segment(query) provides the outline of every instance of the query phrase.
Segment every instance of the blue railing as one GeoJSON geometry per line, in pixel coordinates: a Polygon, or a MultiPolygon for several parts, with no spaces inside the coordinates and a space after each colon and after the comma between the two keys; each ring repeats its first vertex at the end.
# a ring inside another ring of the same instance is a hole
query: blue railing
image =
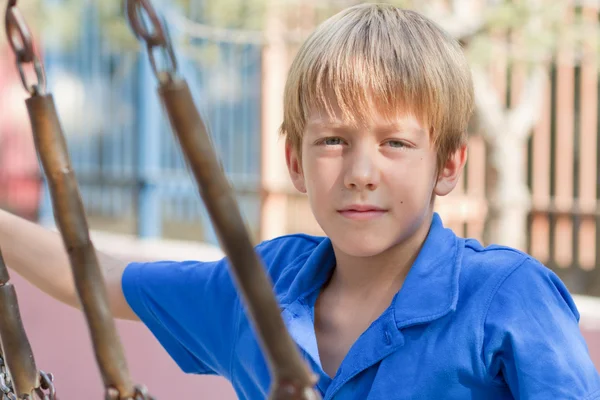
{"type": "MultiPolygon", "coordinates": [[[[103,36],[91,11],[85,17],[84,29],[76,44],[67,48],[48,48],[44,55],[50,91],[54,94],[87,213],[92,217],[135,220],[137,234],[143,237],[163,236],[163,225],[172,223],[201,226],[203,241],[217,242],[192,177],[189,173],[161,106],[156,91],[156,82],[145,53],[116,50],[103,36]]],[[[238,194],[238,200],[247,224],[255,233],[258,228],[260,209],[260,149],[261,141],[260,122],[261,44],[214,42],[206,39],[188,40],[185,54],[179,52],[180,73],[188,82],[197,105],[211,131],[213,141],[224,168],[238,194]],[[202,51],[207,48],[215,49],[209,62],[202,62],[202,51]]],[[[45,194],[40,219],[52,218],[49,197],[45,194]]]]}

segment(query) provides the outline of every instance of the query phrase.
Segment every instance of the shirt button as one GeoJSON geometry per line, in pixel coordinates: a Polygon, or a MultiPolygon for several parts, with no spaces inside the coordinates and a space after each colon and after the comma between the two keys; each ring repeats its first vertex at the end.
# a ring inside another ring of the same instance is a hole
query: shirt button
{"type": "Polygon", "coordinates": [[[383,333],[385,333],[385,339],[384,339],[386,344],[389,345],[391,345],[391,336],[388,330],[387,330],[383,333]]]}

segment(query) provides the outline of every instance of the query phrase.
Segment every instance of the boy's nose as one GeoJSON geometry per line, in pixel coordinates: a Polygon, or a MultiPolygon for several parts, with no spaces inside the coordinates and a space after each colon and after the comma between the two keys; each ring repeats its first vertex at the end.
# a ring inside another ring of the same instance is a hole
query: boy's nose
{"type": "Polygon", "coordinates": [[[380,174],[376,164],[375,155],[374,153],[366,149],[361,150],[355,149],[347,160],[348,162],[344,179],[344,184],[348,189],[357,190],[374,190],[379,186],[380,178],[380,174]]]}

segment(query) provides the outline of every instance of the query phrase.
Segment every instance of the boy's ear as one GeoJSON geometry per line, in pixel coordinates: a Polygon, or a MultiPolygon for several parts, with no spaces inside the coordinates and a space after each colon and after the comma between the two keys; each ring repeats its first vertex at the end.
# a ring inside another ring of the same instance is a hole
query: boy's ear
{"type": "Polygon", "coordinates": [[[434,188],[434,193],[438,196],[444,196],[450,193],[455,187],[460,177],[467,159],[467,145],[463,145],[452,154],[451,154],[441,169],[439,173],[437,182],[434,188]]]}
{"type": "Polygon", "coordinates": [[[289,140],[286,140],[285,146],[285,150],[286,162],[290,176],[290,177],[295,188],[302,193],[306,193],[306,188],[301,162],[298,154],[298,150],[291,144],[289,140]]]}

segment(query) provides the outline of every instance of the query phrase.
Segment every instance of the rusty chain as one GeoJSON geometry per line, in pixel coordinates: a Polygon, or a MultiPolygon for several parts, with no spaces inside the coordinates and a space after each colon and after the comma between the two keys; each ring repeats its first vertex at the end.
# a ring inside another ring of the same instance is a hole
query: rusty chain
{"type": "MultiPolygon", "coordinates": [[[[132,28],[136,36],[145,41],[152,70],[161,85],[163,100],[172,105],[182,101],[188,105],[193,103],[187,86],[175,80],[177,69],[177,62],[168,31],[157,15],[149,0],[127,0],[127,13],[132,28]],[[163,65],[159,66],[156,55],[157,51],[163,56],[163,65]],[[170,102],[166,101],[169,97],[173,97],[170,102]]],[[[35,115],[35,103],[45,102],[46,83],[44,67],[34,49],[31,33],[17,7],[17,0],[8,0],[5,21],[6,32],[11,47],[16,57],[16,61],[23,85],[32,96],[27,105],[31,115],[35,115]],[[29,84],[24,71],[25,64],[33,64],[38,83],[29,84]]],[[[309,374],[289,337],[274,339],[269,332],[268,338],[286,346],[275,347],[267,339],[267,348],[278,379],[277,384],[270,399],[318,399],[318,394],[312,389],[315,377],[309,374]]],[[[154,400],[141,385],[134,387],[134,394],[124,399],[116,388],[109,385],[106,389],[106,400],[154,400]]],[[[35,396],[42,400],[55,400],[55,394],[52,376],[40,372],[40,387],[35,390],[35,396]]],[[[279,318],[262,318],[262,323],[257,324],[262,328],[275,324],[277,332],[286,330],[279,318]]],[[[195,125],[203,125],[195,108],[193,118],[181,122],[193,131],[204,128],[195,125]]],[[[1,400],[33,400],[29,395],[22,399],[17,399],[15,395],[8,390],[1,400]]],[[[268,290],[268,282],[264,278],[257,287],[268,290]]],[[[255,288],[243,279],[245,292],[255,288]]],[[[9,389],[6,379],[2,379],[0,390],[9,389]]],[[[252,299],[259,299],[253,292],[252,299]]],[[[276,309],[275,304],[267,304],[276,309]]],[[[55,121],[59,132],[58,121],[55,121]]],[[[7,378],[8,374],[0,377],[7,378]]]]}
{"type": "Polygon", "coordinates": [[[112,388],[108,388],[106,395],[105,400],[155,400],[148,392],[146,387],[141,385],[135,385],[135,392],[133,396],[128,398],[123,399],[119,397],[119,393],[116,389],[112,388]]]}
{"type": "Polygon", "coordinates": [[[18,7],[16,0],[9,0],[7,6],[5,17],[5,28],[9,44],[16,57],[16,64],[23,86],[31,95],[38,94],[44,94],[46,90],[46,80],[44,67],[40,59],[35,50],[31,33],[18,7]],[[28,64],[33,64],[33,68],[36,74],[37,82],[33,83],[29,83],[24,67],[28,64]]]}
{"type": "Polygon", "coordinates": [[[12,383],[11,377],[8,373],[4,360],[2,356],[0,356],[0,391],[2,394],[1,400],[17,400],[12,383]]]}
{"type": "MultiPolygon", "coordinates": [[[[39,156],[46,156],[50,153],[61,160],[68,159],[65,148],[61,148],[60,143],[64,141],[54,106],[52,96],[46,93],[46,80],[44,66],[36,51],[30,30],[23,16],[17,6],[17,0],[8,0],[5,17],[5,28],[9,44],[15,55],[17,68],[23,85],[32,97],[26,101],[34,133],[39,142],[39,135],[45,135],[44,139],[53,139],[49,150],[45,148],[37,148],[39,156]],[[32,83],[28,79],[25,72],[26,64],[32,64],[38,81],[32,83]]],[[[96,332],[95,338],[109,339],[113,340],[113,346],[98,348],[98,343],[94,342],[96,353],[105,381],[111,381],[115,383],[115,388],[111,385],[106,388],[106,400],[153,400],[144,387],[131,387],[131,391],[127,390],[129,379],[122,355],[118,351],[114,351],[114,332],[109,329],[96,332]],[[109,357],[116,357],[116,366],[108,365],[109,357]]],[[[22,399],[15,395],[14,385],[3,363],[0,373],[0,400],[56,400],[56,393],[52,375],[39,371],[39,385],[33,389],[31,394],[26,394],[22,399]]],[[[94,304],[88,305],[95,308],[96,314],[104,309],[100,301],[100,305],[94,304]]],[[[68,202],[77,198],[69,193],[70,198],[60,198],[68,202]]],[[[169,70],[175,70],[174,57],[172,57],[173,63],[169,70]]],[[[152,67],[159,73],[155,60],[152,67]]],[[[165,33],[161,31],[161,37],[166,38],[165,33]]],[[[101,345],[107,345],[105,340],[101,345]]],[[[82,256],[90,257],[87,253],[82,256]]],[[[87,299],[94,303],[93,299],[87,299]]]]}
{"type": "Polygon", "coordinates": [[[155,10],[149,0],[135,0],[126,2],[127,14],[132,29],[137,38],[145,42],[152,70],[159,82],[164,82],[172,80],[177,71],[177,61],[166,24],[162,23],[155,10]],[[160,51],[166,65],[165,69],[160,69],[157,64],[155,53],[156,50],[160,51]],[[145,20],[148,20],[150,27],[146,25],[145,20]]]}
{"type": "MultiPolygon", "coordinates": [[[[40,387],[36,389],[36,394],[40,400],[56,400],[56,391],[54,385],[54,378],[52,374],[46,373],[44,371],[40,371],[40,387]]],[[[28,400],[27,398],[22,400],[28,400]]]]}
{"type": "Polygon", "coordinates": [[[176,76],[176,62],[172,43],[167,33],[166,24],[162,24],[151,4],[151,0],[126,0],[127,14],[132,30],[138,39],[145,41],[153,71],[159,83],[158,92],[170,121],[171,127],[194,177],[212,223],[220,238],[221,245],[229,259],[237,287],[248,308],[251,321],[258,332],[260,342],[273,378],[269,400],[315,400],[321,397],[315,389],[316,377],[303,360],[287,330],[279,312],[279,308],[263,266],[253,247],[230,185],[212,145],[210,134],[196,107],[190,90],[185,79],[176,76]],[[161,71],[157,68],[154,52],[158,48],[167,59],[167,68],[161,71]],[[148,21],[149,27],[143,22],[148,21]]]}
{"type": "Polygon", "coordinates": [[[1,400],[56,400],[56,395],[53,382],[53,376],[37,369],[30,345],[22,323],[15,288],[10,282],[10,276],[3,257],[0,250],[0,342],[2,350],[0,354],[0,382],[1,400]]]}
{"type": "MultiPolygon", "coordinates": [[[[2,356],[0,356],[0,388],[1,396],[0,400],[35,400],[30,396],[26,396],[20,399],[15,395],[11,378],[7,370],[2,356]]],[[[40,371],[40,387],[35,390],[36,400],[57,400],[54,383],[54,378],[52,374],[46,373],[44,371],[40,371]]],[[[147,399],[139,399],[143,400],[147,399]]]]}

